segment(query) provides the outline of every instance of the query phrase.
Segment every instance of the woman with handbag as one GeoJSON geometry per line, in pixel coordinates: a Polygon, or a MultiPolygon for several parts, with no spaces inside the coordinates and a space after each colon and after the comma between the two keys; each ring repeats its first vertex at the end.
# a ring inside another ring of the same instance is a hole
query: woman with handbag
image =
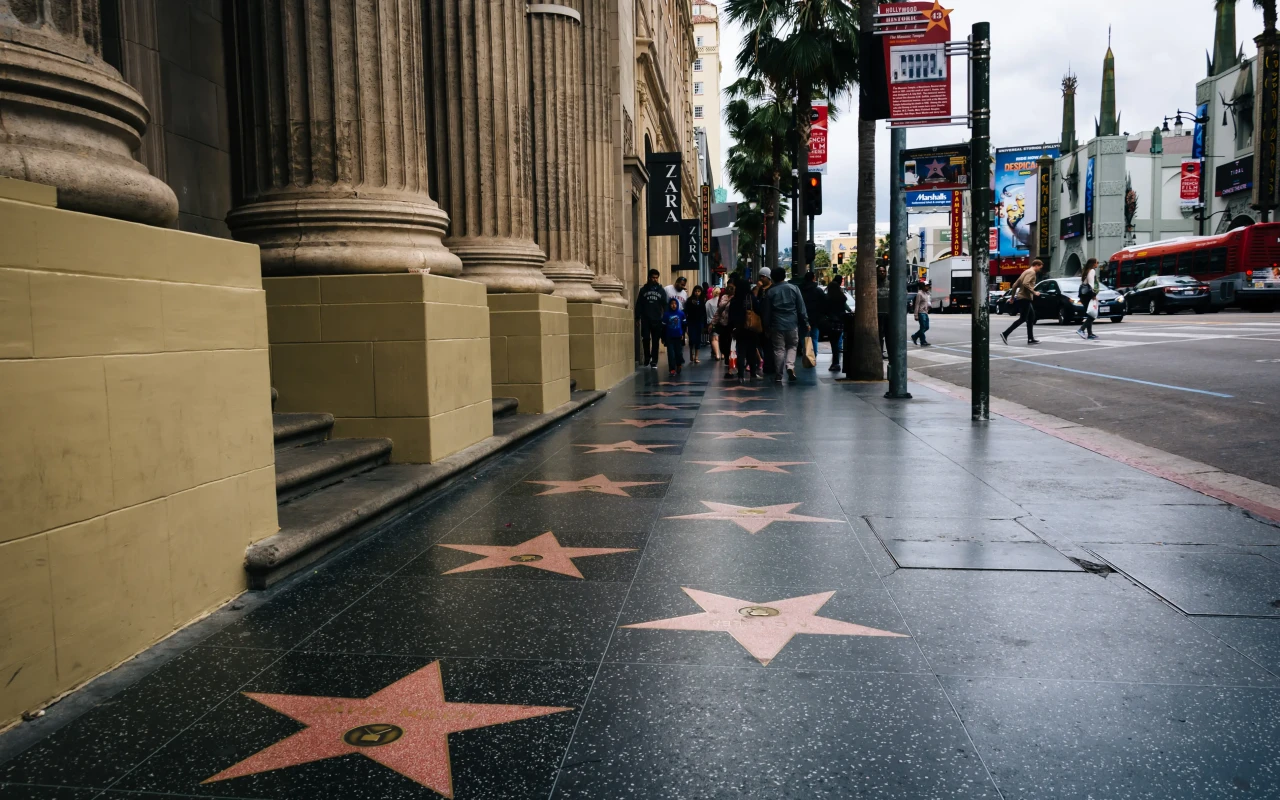
{"type": "Polygon", "coordinates": [[[847,310],[847,303],[843,290],[843,276],[837,274],[832,278],[827,287],[825,303],[823,309],[824,331],[827,335],[832,349],[832,361],[828,371],[835,372],[840,372],[840,366],[844,320],[847,310]]]}
{"type": "Polygon", "coordinates": [[[1097,297],[1099,289],[1097,263],[1097,258],[1091,258],[1086,262],[1079,292],[1079,298],[1085,309],[1085,314],[1080,328],[1076,332],[1082,339],[1093,340],[1100,339],[1093,332],[1093,324],[1098,315],[1097,297]]]}
{"type": "Polygon", "coordinates": [[[684,310],[687,320],[687,328],[691,363],[696,364],[700,363],[699,353],[707,326],[707,301],[704,288],[700,285],[695,285],[689,300],[685,303],[684,310]]]}
{"type": "Polygon", "coordinates": [[[720,361],[719,338],[714,328],[714,321],[718,311],[721,289],[713,287],[707,290],[708,297],[706,305],[707,329],[707,336],[713,356],[713,361],[720,361]]]}
{"type": "Polygon", "coordinates": [[[713,329],[719,343],[720,352],[726,366],[725,380],[732,379],[734,374],[730,367],[730,358],[732,350],[732,327],[730,321],[731,302],[735,295],[735,283],[729,282],[718,298],[716,310],[713,320],[713,329]]]}
{"type": "Polygon", "coordinates": [[[735,282],[734,293],[729,306],[729,319],[737,354],[737,375],[739,382],[744,382],[746,373],[751,372],[754,380],[760,377],[762,368],[758,356],[758,342],[762,327],[758,304],[750,283],[740,278],[735,282]]]}

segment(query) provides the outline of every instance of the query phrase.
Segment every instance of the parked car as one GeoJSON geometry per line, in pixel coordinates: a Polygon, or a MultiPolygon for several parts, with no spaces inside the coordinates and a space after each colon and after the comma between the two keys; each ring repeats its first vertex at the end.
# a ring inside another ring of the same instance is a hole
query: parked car
{"type": "Polygon", "coordinates": [[[999,295],[999,299],[994,302],[993,307],[994,313],[999,314],[1005,314],[1016,317],[1017,313],[1014,303],[1015,290],[1010,288],[999,295]]]}
{"type": "MultiPolygon", "coordinates": [[[[1083,320],[1087,310],[1086,305],[1078,298],[1082,278],[1073,277],[1043,280],[1035,288],[1040,294],[1033,301],[1036,317],[1041,320],[1057,319],[1060,324],[1075,324],[1083,320]]],[[[1120,323],[1127,312],[1124,298],[1110,287],[1104,284],[1098,295],[1099,307],[1099,319],[1108,318],[1114,323],[1120,323]]]]}
{"type": "Polygon", "coordinates": [[[998,313],[996,310],[1000,299],[1004,296],[1004,292],[998,289],[993,289],[988,291],[988,310],[992,313],[998,313]]]}
{"type": "Polygon", "coordinates": [[[1126,302],[1131,309],[1144,311],[1151,314],[1163,313],[1172,314],[1189,308],[1197,313],[1204,313],[1210,308],[1211,298],[1211,286],[1190,276],[1164,275],[1148,276],[1138,283],[1126,294],[1126,302]]]}

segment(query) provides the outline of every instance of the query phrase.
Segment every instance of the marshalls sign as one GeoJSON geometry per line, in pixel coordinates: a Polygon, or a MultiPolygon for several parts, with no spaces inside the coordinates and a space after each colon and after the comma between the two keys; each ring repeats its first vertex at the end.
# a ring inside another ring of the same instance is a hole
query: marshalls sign
{"type": "Polygon", "coordinates": [[[681,215],[681,155],[678,151],[669,153],[649,153],[646,165],[649,173],[648,196],[648,236],[678,236],[682,234],[681,215]]]}

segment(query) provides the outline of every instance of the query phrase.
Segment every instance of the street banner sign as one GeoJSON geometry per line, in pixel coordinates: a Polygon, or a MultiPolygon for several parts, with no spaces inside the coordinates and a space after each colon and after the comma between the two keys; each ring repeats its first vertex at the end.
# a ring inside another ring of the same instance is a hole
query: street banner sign
{"type": "Polygon", "coordinates": [[[1203,160],[1205,156],[1205,122],[1208,117],[1208,103],[1201,103],[1197,109],[1197,119],[1194,129],[1191,158],[1199,160],[1203,160]]]}
{"type": "Polygon", "coordinates": [[[818,172],[823,174],[827,173],[828,147],[828,101],[812,101],[808,167],[810,172],[818,172]]]}
{"type": "Polygon", "coordinates": [[[1229,196],[1252,189],[1254,156],[1250,156],[1218,166],[1215,173],[1215,196],[1229,196]]]}
{"type": "Polygon", "coordinates": [[[953,192],[950,214],[950,234],[951,244],[950,255],[955,256],[963,255],[963,194],[959,192],[953,192]]]}
{"type": "Polygon", "coordinates": [[[1201,179],[1201,164],[1199,160],[1183,159],[1181,166],[1180,189],[1180,203],[1182,208],[1193,208],[1200,205],[1201,179]]]}
{"type": "Polygon", "coordinates": [[[1095,158],[1090,157],[1087,164],[1085,183],[1085,199],[1084,226],[1086,239],[1092,240],[1094,236],[1094,206],[1095,158]]]}
{"type": "Polygon", "coordinates": [[[711,210],[711,193],[709,184],[702,184],[700,188],[700,228],[701,252],[706,254],[711,252],[712,235],[711,210]]]}
{"type": "Polygon", "coordinates": [[[701,252],[700,233],[702,225],[700,219],[687,219],[681,221],[680,242],[681,262],[678,269],[685,270],[699,270],[701,265],[701,252]]]}
{"type": "Polygon", "coordinates": [[[969,170],[970,148],[968,144],[954,145],[904,150],[899,168],[900,180],[904,188],[920,190],[969,189],[969,170]]]}
{"type": "Polygon", "coordinates": [[[1028,178],[1034,180],[1040,159],[1044,157],[1057,157],[1059,149],[1056,145],[1038,145],[1018,148],[996,149],[994,179],[995,203],[995,222],[1000,238],[998,251],[1001,258],[1026,257],[1030,256],[1031,224],[1038,218],[1037,210],[1028,208],[1036,203],[1037,188],[1033,181],[1028,191],[1028,178]]]}
{"type": "Polygon", "coordinates": [[[905,192],[906,208],[909,213],[919,213],[936,212],[950,209],[953,191],[949,190],[914,190],[905,192]]]}
{"type": "Polygon", "coordinates": [[[649,173],[648,196],[648,236],[681,236],[681,173],[682,161],[680,152],[650,153],[646,159],[646,167],[649,173]]]}
{"type": "Polygon", "coordinates": [[[879,5],[880,24],[887,33],[884,44],[890,119],[900,125],[930,125],[942,120],[948,121],[951,114],[951,72],[947,44],[951,41],[950,10],[933,1],[883,3],[879,5]],[[895,25],[902,25],[901,32],[895,32],[895,25]]]}
{"type": "Polygon", "coordinates": [[[1053,158],[1045,156],[1039,159],[1037,171],[1038,200],[1037,223],[1038,245],[1036,256],[1046,260],[1050,257],[1051,241],[1050,221],[1051,215],[1053,158]]]}
{"type": "Polygon", "coordinates": [[[1280,155],[1277,150],[1280,145],[1280,66],[1280,44],[1275,35],[1264,33],[1259,39],[1258,65],[1260,85],[1257,93],[1255,127],[1255,159],[1251,208],[1266,211],[1276,208],[1280,189],[1280,155]]]}

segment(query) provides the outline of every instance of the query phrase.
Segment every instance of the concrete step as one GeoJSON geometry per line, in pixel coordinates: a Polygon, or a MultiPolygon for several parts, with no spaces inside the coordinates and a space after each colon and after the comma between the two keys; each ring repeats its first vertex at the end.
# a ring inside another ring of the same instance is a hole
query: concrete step
{"type": "MultiPolygon", "coordinates": [[[[372,534],[386,524],[414,510],[426,496],[465,471],[605,396],[603,391],[575,392],[569,402],[545,414],[509,415],[496,425],[494,436],[431,465],[385,464],[359,473],[278,506],[279,532],[249,546],[245,561],[250,589],[260,589],[269,587],[338,548],[352,544],[372,534]]],[[[292,451],[277,451],[277,459],[294,455],[292,451]]],[[[325,443],[332,446],[345,441],[340,439],[325,443]]]]}
{"type": "Polygon", "coordinates": [[[277,504],[283,504],[389,462],[392,449],[392,440],[376,438],[363,439],[352,438],[326,440],[276,451],[276,476],[277,504]]]}
{"type": "Polygon", "coordinates": [[[518,408],[518,399],[510,397],[492,397],[492,415],[495,420],[517,413],[518,408]]]}
{"type": "Polygon", "coordinates": [[[277,451],[327,439],[334,424],[333,415],[325,413],[273,413],[273,428],[275,447],[277,451]]]}

